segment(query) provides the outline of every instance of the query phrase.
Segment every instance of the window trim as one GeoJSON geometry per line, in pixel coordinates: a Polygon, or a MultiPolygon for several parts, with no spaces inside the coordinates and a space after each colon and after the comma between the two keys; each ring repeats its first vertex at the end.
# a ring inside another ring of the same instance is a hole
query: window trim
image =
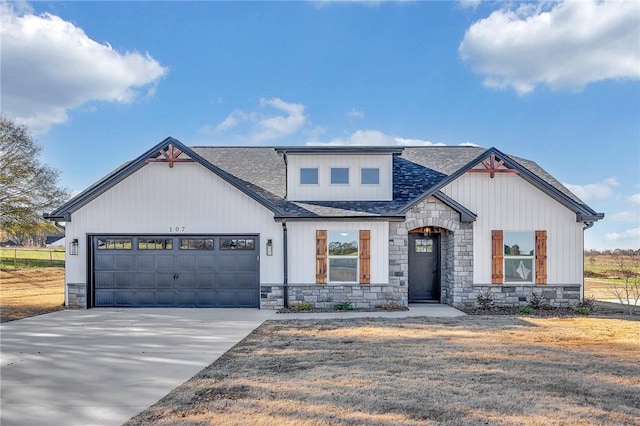
{"type": "Polygon", "coordinates": [[[350,185],[351,180],[350,177],[350,167],[331,167],[330,170],[330,184],[333,185],[346,186],[350,185]],[[334,183],[333,180],[333,171],[336,170],[346,170],[347,172],[347,180],[346,182],[342,182],[334,183]]]}
{"type": "Polygon", "coordinates": [[[358,230],[348,229],[350,230],[329,230],[327,233],[327,282],[330,284],[358,284],[360,280],[360,260],[361,244],[358,230]],[[355,280],[351,281],[331,281],[331,259],[352,259],[356,261],[355,280]],[[331,234],[344,233],[353,234],[357,247],[356,253],[352,255],[331,255],[329,249],[332,241],[331,234]]]}
{"type": "Polygon", "coordinates": [[[299,185],[310,186],[319,185],[320,177],[320,171],[318,167],[299,167],[299,174],[298,172],[299,181],[298,179],[299,185]],[[304,183],[302,180],[302,171],[304,170],[315,170],[316,172],[316,182],[314,183],[304,183]]]}
{"type": "Polygon", "coordinates": [[[361,167],[360,170],[360,185],[368,187],[376,186],[380,186],[380,167],[361,167]],[[377,170],[377,182],[375,183],[367,183],[363,182],[363,171],[366,170],[377,170]]]}
{"type": "Polygon", "coordinates": [[[536,231],[532,231],[526,230],[527,231],[515,230],[503,230],[503,257],[502,261],[503,265],[503,284],[522,284],[527,285],[532,284],[536,284],[536,231]],[[507,236],[511,233],[530,234],[533,253],[529,255],[512,255],[504,253],[504,247],[506,246],[507,236]],[[508,279],[506,266],[507,260],[514,260],[512,259],[531,260],[531,270],[529,273],[529,280],[525,281],[512,281],[508,279]]]}

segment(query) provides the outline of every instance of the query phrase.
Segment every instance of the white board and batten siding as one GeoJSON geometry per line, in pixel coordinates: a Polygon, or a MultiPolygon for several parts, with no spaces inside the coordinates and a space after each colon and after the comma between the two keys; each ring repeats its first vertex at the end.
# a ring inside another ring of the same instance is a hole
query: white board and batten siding
{"type": "Polygon", "coordinates": [[[77,238],[80,244],[78,256],[66,256],[66,281],[72,283],[85,283],[87,274],[87,250],[86,235],[91,234],[149,234],[172,235],[233,234],[257,234],[260,238],[260,282],[265,283],[281,283],[283,279],[282,228],[275,220],[272,212],[198,163],[177,163],[170,169],[167,163],[149,163],[72,214],[72,220],[66,226],[67,241],[77,238]],[[266,239],[273,239],[273,256],[266,256],[266,239]]]}
{"type": "Polygon", "coordinates": [[[387,201],[393,199],[392,176],[393,171],[391,154],[379,155],[374,154],[368,155],[303,155],[287,154],[287,196],[290,201],[387,201]],[[318,184],[300,185],[300,168],[318,168],[318,184]],[[379,184],[369,185],[361,184],[361,168],[379,168],[379,184]],[[349,184],[331,184],[331,168],[349,168],[349,184]]]}
{"type": "Polygon", "coordinates": [[[388,256],[389,234],[389,222],[362,222],[358,221],[332,222],[295,222],[291,221],[287,223],[288,229],[288,257],[289,281],[290,285],[303,284],[314,284],[316,280],[315,272],[316,266],[316,230],[339,231],[354,231],[357,238],[359,230],[370,230],[370,266],[371,284],[388,284],[389,280],[388,256]]]}
{"type": "Polygon", "coordinates": [[[486,173],[467,173],[443,188],[443,192],[477,214],[477,219],[474,225],[474,283],[481,284],[491,283],[491,230],[516,231],[524,231],[547,230],[547,284],[581,284],[583,280],[583,224],[576,221],[576,214],[517,175],[513,174],[496,174],[493,179],[486,173]]]}

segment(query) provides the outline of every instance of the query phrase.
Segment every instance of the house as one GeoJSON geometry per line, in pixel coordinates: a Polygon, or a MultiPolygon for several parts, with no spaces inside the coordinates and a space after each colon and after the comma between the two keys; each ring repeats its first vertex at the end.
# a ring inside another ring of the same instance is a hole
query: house
{"type": "Polygon", "coordinates": [[[46,236],[45,243],[45,247],[51,248],[52,247],[65,247],[65,236],[63,235],[53,235],[51,236],[46,236]]]}
{"type": "Polygon", "coordinates": [[[135,159],[117,169],[45,217],[65,224],[69,253],[66,260],[66,304],[71,307],[126,306],[169,306],[278,308],[305,300],[324,308],[347,300],[357,307],[373,307],[388,302],[437,302],[460,306],[474,304],[479,293],[489,290],[498,304],[509,305],[524,303],[536,291],[559,307],[575,304],[583,297],[583,231],[605,216],[595,212],[534,162],[502,153],[495,148],[455,147],[189,147],[169,137],[135,159]]]}

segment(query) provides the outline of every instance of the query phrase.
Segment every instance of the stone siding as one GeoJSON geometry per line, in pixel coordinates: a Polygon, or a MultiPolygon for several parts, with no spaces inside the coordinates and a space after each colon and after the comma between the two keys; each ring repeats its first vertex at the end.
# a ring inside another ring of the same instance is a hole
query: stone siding
{"type": "Polygon", "coordinates": [[[476,303],[476,295],[490,290],[495,306],[523,306],[528,304],[533,292],[549,300],[551,306],[558,307],[569,307],[574,306],[582,300],[581,284],[550,284],[544,285],[524,284],[477,284],[473,286],[473,291],[468,294],[459,305],[473,307],[476,303]]]}
{"type": "Polygon", "coordinates": [[[86,302],[86,287],[87,287],[85,283],[67,283],[67,296],[66,307],[73,309],[84,309],[87,307],[86,302]]]}
{"type": "MultiPolygon", "coordinates": [[[[407,306],[407,288],[396,285],[382,284],[290,284],[288,288],[289,304],[291,306],[300,302],[308,302],[313,304],[315,308],[333,308],[337,303],[350,302],[354,308],[371,309],[390,302],[396,303],[403,306],[407,306]]],[[[261,309],[279,309],[284,307],[284,299],[283,286],[261,286],[261,309]]]]}

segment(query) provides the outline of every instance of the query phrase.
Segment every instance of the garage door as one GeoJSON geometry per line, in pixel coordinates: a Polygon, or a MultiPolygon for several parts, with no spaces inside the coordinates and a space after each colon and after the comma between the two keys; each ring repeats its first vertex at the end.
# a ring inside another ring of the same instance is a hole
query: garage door
{"type": "Polygon", "coordinates": [[[258,236],[223,235],[218,236],[93,236],[93,282],[94,306],[109,307],[259,307],[259,275],[258,236]]]}

